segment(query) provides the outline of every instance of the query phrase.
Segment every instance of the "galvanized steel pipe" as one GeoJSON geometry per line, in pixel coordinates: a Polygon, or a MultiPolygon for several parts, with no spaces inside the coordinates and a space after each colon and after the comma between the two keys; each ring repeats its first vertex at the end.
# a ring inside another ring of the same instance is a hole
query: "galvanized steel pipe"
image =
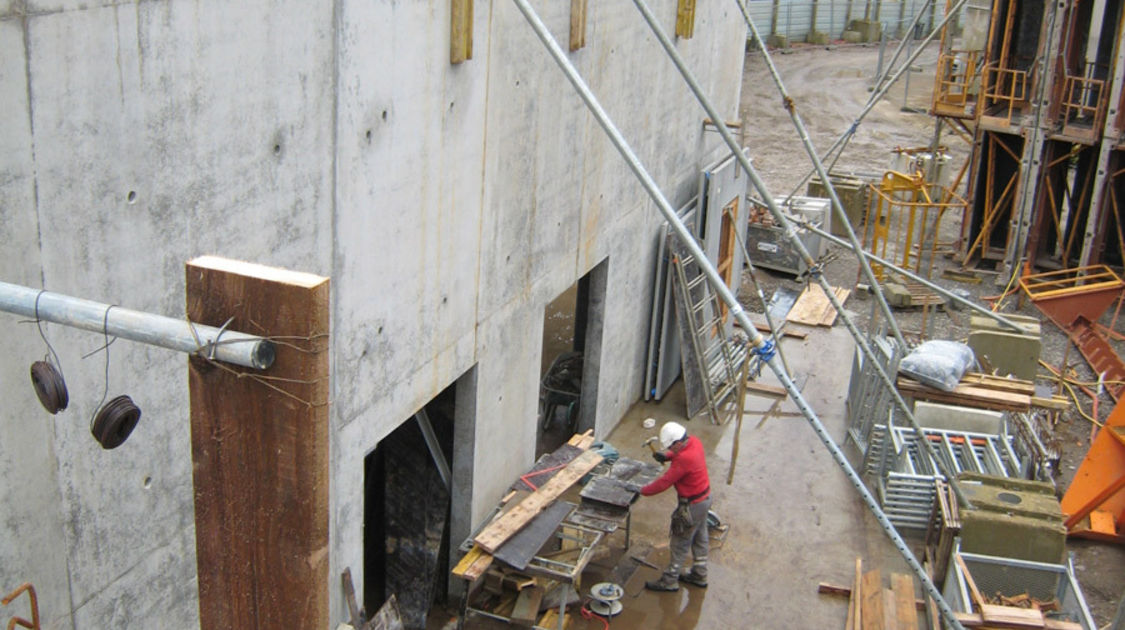
{"type": "Polygon", "coordinates": [[[275,347],[273,342],[261,337],[190,322],[185,320],[147,313],[8,283],[0,282],[0,311],[80,329],[187,353],[201,352],[211,359],[260,370],[268,369],[275,360],[275,347]]]}
{"type": "MultiPolygon", "coordinates": [[[[659,189],[640,161],[541,20],[526,0],[513,0],[540,39],[587,106],[683,244],[699,263],[704,274],[718,295],[727,305],[731,314],[750,337],[756,351],[765,350],[765,338],[757,331],[737,300],[690,233],[676,215],[675,211],[659,189]]],[[[943,615],[953,628],[962,629],[949,606],[888,519],[860,478],[787,374],[775,353],[769,353],[767,362],[798,407],[805,415],[817,436],[828,449],[897,548],[922,582],[927,594],[933,597],[943,615]]],[[[720,131],[729,135],[719,116],[712,115],[720,131]]],[[[735,154],[744,158],[739,150],[735,154]]]]}

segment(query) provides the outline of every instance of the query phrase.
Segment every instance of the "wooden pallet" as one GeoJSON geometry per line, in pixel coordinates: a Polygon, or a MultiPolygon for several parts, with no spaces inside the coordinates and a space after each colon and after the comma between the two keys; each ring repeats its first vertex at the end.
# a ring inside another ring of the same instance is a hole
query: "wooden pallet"
{"type": "Polygon", "coordinates": [[[917,399],[983,409],[1018,411],[1029,412],[1031,405],[1031,395],[999,390],[961,383],[952,391],[946,391],[933,388],[908,378],[899,376],[897,383],[900,394],[917,399]]]}

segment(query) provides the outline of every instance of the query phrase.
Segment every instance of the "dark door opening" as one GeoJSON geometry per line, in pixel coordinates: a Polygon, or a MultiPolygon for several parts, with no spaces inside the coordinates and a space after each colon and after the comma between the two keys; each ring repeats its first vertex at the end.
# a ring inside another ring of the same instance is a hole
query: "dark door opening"
{"type": "Polygon", "coordinates": [[[546,306],[544,317],[536,456],[553,451],[574,434],[595,427],[597,386],[608,268],[608,260],[604,260],[546,306]]]}
{"type": "Polygon", "coordinates": [[[577,427],[583,378],[583,342],[585,334],[585,311],[588,305],[588,282],[585,277],[571,286],[547,305],[544,312],[539,401],[539,428],[537,434],[536,456],[552,451],[569,439],[577,427]]]}
{"type": "Polygon", "coordinates": [[[435,602],[444,598],[447,591],[450,519],[450,490],[435,460],[431,445],[438,448],[448,470],[452,455],[456,385],[452,385],[428,403],[417,415],[406,420],[380,443],[365,459],[364,538],[364,575],[363,600],[368,615],[374,614],[392,594],[396,596],[406,628],[425,628],[428,611],[435,602]]]}

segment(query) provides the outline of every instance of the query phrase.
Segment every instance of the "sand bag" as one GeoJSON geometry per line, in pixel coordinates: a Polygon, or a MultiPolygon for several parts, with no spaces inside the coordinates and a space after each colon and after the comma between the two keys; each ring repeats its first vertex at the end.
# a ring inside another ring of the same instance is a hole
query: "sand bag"
{"type": "Polygon", "coordinates": [[[966,371],[976,363],[972,348],[965,344],[947,340],[931,340],[923,343],[910,352],[900,363],[898,372],[924,384],[946,391],[953,391],[966,371]]]}

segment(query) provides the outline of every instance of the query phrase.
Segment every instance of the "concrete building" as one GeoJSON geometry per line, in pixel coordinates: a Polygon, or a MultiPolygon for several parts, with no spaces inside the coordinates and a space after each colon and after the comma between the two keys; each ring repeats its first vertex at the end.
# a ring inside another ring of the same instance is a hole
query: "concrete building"
{"type": "MultiPolygon", "coordinates": [[[[463,540],[535,454],[544,308],[576,283],[585,362],[579,426],[605,436],[641,394],[660,217],[511,1],[353,1],[0,0],[0,280],[174,317],[184,314],[185,261],[206,253],[331,277],[331,412],[328,578],[329,624],[346,618],[338,576],[349,567],[362,600],[371,610],[390,577],[364,575],[391,545],[381,517],[393,498],[406,505],[433,480],[383,484],[388,454],[430,456],[408,437],[378,449],[425,408],[452,461],[455,479],[448,503],[449,523],[442,550],[463,540]],[[451,64],[451,6],[467,6],[472,58],[451,64]]],[[[0,417],[0,592],[28,580],[36,586],[46,628],[192,628],[200,626],[195,529],[185,357],[125,341],[83,358],[105,344],[101,336],[49,324],[42,340],[34,325],[4,314],[0,387],[6,407],[0,417]],[[128,443],[106,452],[91,437],[88,425],[104,395],[130,394],[144,413],[128,443]],[[27,365],[47,353],[47,340],[58,353],[70,393],[70,408],[52,417],[40,408],[28,380],[27,365]]],[[[694,195],[700,169],[726,151],[631,2],[588,3],[584,46],[569,54],[674,205],[694,195]]],[[[721,110],[736,118],[746,30],[734,3],[697,3],[693,37],[676,40],[679,49],[721,110]]],[[[557,40],[570,40],[572,1],[534,3],[557,40]]],[[[678,16],[676,0],[651,0],[653,10],[671,32],[678,16]]]]}

